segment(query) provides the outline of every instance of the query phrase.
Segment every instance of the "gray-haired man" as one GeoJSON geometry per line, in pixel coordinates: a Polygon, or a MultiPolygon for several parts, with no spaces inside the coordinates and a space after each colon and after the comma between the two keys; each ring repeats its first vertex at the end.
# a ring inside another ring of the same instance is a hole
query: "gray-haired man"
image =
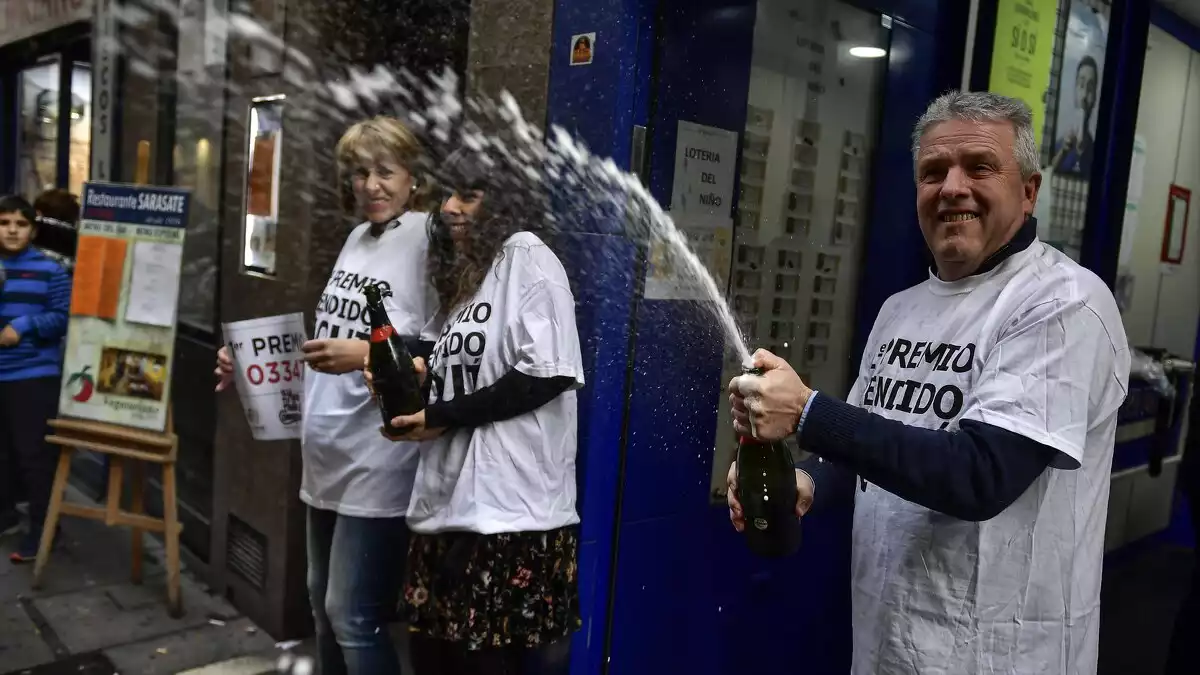
{"type": "MultiPolygon", "coordinates": [[[[806,511],[825,472],[842,469],[859,474],[862,488],[856,492],[852,560],[853,674],[933,673],[1080,674],[1096,672],[1104,529],[1118,408],[1125,397],[1130,361],[1124,329],[1111,292],[1095,275],[1038,240],[1032,215],[1041,181],[1030,110],[1023,102],[994,94],[954,92],[933,101],[913,132],[918,221],[936,263],[927,280],[888,299],[875,321],[848,404],[813,390],[780,358],[762,351],[754,357],[766,374],[736,378],[730,385],[735,426],[749,434],[751,418],[760,438],[779,439],[796,432],[801,446],[817,455],[798,470],[801,512],[806,511]]],[[[741,509],[730,489],[731,519],[742,529],[741,509]]]]}

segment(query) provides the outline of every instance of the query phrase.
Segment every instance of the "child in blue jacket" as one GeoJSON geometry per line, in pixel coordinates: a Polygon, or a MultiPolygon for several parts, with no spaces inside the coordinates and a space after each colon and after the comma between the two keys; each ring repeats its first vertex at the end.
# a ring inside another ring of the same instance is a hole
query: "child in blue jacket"
{"type": "Polygon", "coordinates": [[[0,372],[0,537],[19,531],[20,519],[16,511],[17,493],[22,490],[29,500],[29,530],[11,557],[13,563],[27,562],[35,559],[54,477],[57,455],[43,440],[48,432],[48,420],[56,415],[60,388],[63,341],[67,330],[72,280],[62,266],[31,245],[36,231],[36,210],[20,196],[0,197],[0,372]]]}

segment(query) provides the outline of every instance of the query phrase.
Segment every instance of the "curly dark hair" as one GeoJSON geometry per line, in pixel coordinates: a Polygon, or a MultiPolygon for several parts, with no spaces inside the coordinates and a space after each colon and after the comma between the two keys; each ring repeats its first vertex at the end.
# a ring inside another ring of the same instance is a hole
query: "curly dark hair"
{"type": "Polygon", "coordinates": [[[428,267],[431,280],[438,297],[442,314],[447,314],[478,291],[487,273],[503,256],[503,245],[514,234],[525,230],[546,238],[546,193],[542,186],[530,181],[518,162],[493,149],[463,149],[453,153],[434,173],[443,188],[462,197],[478,196],[483,201],[467,229],[465,242],[457,248],[439,210],[430,220],[428,267]]]}

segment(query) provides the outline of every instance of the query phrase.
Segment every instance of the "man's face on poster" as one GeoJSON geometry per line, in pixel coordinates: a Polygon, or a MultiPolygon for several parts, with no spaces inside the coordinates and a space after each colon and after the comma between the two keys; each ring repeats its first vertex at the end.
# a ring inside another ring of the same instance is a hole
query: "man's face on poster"
{"type": "Polygon", "coordinates": [[[1096,103],[1098,74],[1095,67],[1090,64],[1086,64],[1078,69],[1075,85],[1076,91],[1076,105],[1089,114],[1094,108],[1096,103]]]}

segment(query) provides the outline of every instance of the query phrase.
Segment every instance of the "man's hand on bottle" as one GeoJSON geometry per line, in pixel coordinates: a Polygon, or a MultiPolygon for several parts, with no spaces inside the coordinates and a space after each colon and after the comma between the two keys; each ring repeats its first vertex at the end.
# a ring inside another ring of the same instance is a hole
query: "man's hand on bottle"
{"type": "Polygon", "coordinates": [[[761,348],[753,355],[753,366],[764,370],[762,375],[747,374],[736,377],[729,383],[730,399],[735,430],[738,434],[751,437],[764,442],[772,442],[784,439],[795,433],[802,412],[812,391],[785,360],[761,348]]]}
{"type": "Polygon", "coordinates": [[[217,357],[216,368],[214,373],[217,378],[217,383],[214,391],[221,392],[228,388],[233,383],[234,365],[228,346],[222,346],[217,353],[217,357]]]}
{"type": "MultiPolygon", "coordinates": [[[[737,463],[733,462],[727,474],[727,502],[730,513],[730,519],[736,531],[740,532],[744,531],[745,523],[741,504],[737,496],[738,486],[737,463]]],[[[813,503],[815,492],[814,482],[807,472],[797,469],[795,473],[798,492],[796,511],[797,517],[803,517],[810,509],[813,503]]]]}
{"type": "Polygon", "coordinates": [[[366,340],[350,339],[316,339],[305,342],[301,347],[305,360],[314,371],[327,374],[339,375],[360,370],[370,346],[366,340]]]}

